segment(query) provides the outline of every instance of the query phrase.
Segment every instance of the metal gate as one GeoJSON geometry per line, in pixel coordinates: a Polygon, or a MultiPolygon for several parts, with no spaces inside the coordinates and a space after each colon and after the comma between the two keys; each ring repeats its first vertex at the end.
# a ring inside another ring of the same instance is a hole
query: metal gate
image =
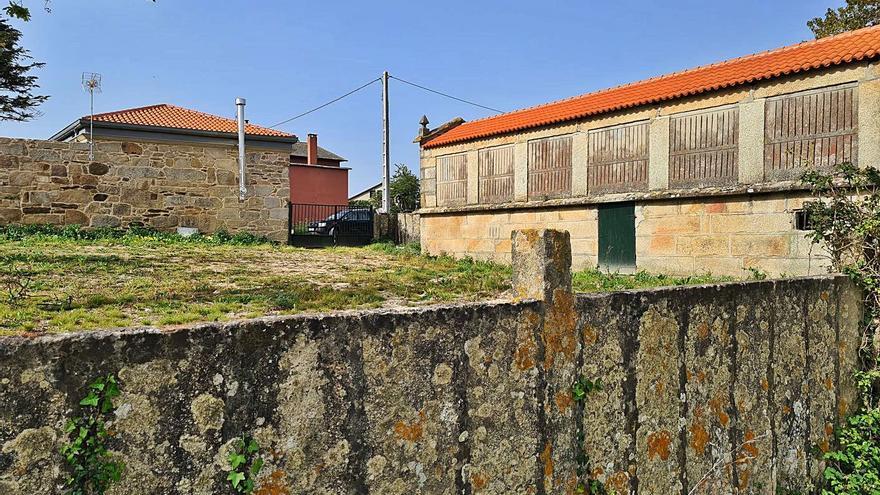
{"type": "Polygon", "coordinates": [[[635,269],[636,263],[635,238],[635,224],[634,203],[601,204],[598,209],[598,261],[601,269],[611,271],[630,272],[635,269]]]}
{"type": "Polygon", "coordinates": [[[344,205],[326,205],[296,204],[288,202],[288,245],[303,247],[350,246],[360,246],[368,244],[373,241],[374,227],[374,213],[372,207],[363,207],[344,205]]]}

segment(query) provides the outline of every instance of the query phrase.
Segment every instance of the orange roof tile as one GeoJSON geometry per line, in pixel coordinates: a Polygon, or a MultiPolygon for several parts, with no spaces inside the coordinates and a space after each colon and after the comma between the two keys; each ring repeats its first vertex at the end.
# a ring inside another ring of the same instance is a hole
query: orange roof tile
{"type": "Polygon", "coordinates": [[[880,26],[875,26],[712,64],[554,102],[465,123],[424,143],[425,149],[578,119],[594,115],[703,93],[796,73],[876,58],[880,52],[880,26]]]}
{"type": "MultiPolygon", "coordinates": [[[[235,119],[226,118],[168,104],[154,105],[98,114],[94,115],[94,122],[102,122],[193,130],[202,131],[230,133],[237,133],[237,123],[235,119]]],[[[246,124],[245,133],[251,135],[278,137],[294,137],[294,135],[271,129],[250,124],[246,124]]],[[[88,121],[89,117],[85,115],[84,120],[88,121]]]]}

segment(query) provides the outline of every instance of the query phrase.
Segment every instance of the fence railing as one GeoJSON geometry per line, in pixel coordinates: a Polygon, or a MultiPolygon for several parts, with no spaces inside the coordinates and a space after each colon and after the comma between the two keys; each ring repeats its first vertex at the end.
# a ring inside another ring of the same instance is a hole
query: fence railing
{"type": "MultiPolygon", "coordinates": [[[[288,203],[288,238],[289,244],[297,244],[297,237],[307,236],[311,238],[318,237],[328,238],[333,244],[338,243],[341,238],[345,244],[358,243],[369,243],[373,236],[373,209],[369,207],[344,205],[323,205],[288,203]]],[[[302,244],[315,245],[310,239],[302,244]]]]}

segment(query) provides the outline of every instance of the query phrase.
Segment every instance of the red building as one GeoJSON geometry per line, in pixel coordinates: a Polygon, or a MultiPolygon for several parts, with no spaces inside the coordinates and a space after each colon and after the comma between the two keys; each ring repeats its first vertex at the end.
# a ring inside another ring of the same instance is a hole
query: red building
{"type": "Polygon", "coordinates": [[[290,191],[290,202],[296,204],[319,205],[346,205],[348,201],[348,176],[349,168],[340,166],[346,159],[318,146],[318,139],[316,134],[308,134],[307,141],[294,144],[289,171],[290,191]]]}

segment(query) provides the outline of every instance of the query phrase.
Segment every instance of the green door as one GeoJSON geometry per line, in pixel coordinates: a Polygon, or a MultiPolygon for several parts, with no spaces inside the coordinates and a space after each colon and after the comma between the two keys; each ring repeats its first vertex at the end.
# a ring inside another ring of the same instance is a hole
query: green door
{"type": "Polygon", "coordinates": [[[635,223],[634,202],[600,205],[598,211],[598,260],[600,269],[614,271],[632,271],[636,265],[635,236],[635,223]]]}

